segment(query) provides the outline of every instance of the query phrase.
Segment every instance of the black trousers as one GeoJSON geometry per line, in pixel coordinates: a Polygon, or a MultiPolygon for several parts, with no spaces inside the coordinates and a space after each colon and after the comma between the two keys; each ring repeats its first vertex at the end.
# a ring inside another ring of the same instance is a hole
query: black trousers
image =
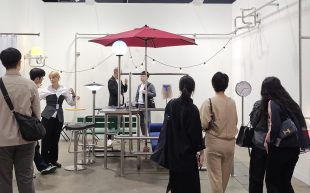
{"type": "Polygon", "coordinates": [[[253,146],[250,157],[249,177],[249,193],[263,193],[263,189],[265,173],[266,169],[267,156],[267,152],[264,150],[253,146]]]}
{"type": "Polygon", "coordinates": [[[169,192],[171,189],[171,193],[201,193],[200,182],[200,178],[199,176],[198,165],[197,168],[196,168],[191,171],[175,171],[169,170],[169,181],[166,192],[169,192]]]}
{"type": "Polygon", "coordinates": [[[53,164],[57,162],[58,158],[58,154],[59,150],[58,145],[60,137],[60,134],[62,130],[63,122],[59,122],[57,115],[56,118],[52,118],[52,116],[50,119],[42,118],[42,122],[44,126],[46,129],[46,136],[42,139],[42,143],[41,154],[43,158],[46,163],[51,163],[53,164]]]}
{"type": "Polygon", "coordinates": [[[37,142],[35,147],[34,162],[38,171],[40,171],[40,172],[48,167],[48,165],[44,160],[40,153],[40,147],[39,142],[37,142]]]}
{"type": "Polygon", "coordinates": [[[294,193],[293,186],[292,188],[291,182],[292,176],[297,162],[299,158],[299,154],[300,152],[299,148],[278,148],[273,146],[269,146],[269,152],[267,157],[266,172],[266,181],[267,193],[294,193]]]}

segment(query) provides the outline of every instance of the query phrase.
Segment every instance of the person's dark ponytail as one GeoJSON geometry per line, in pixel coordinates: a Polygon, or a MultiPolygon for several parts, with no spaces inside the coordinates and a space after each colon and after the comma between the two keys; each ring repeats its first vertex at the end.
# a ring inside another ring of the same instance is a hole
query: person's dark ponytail
{"type": "Polygon", "coordinates": [[[179,89],[181,92],[181,99],[184,101],[190,101],[193,90],[194,92],[195,86],[195,82],[191,76],[187,75],[183,76],[180,80],[179,85],[179,89]]]}
{"type": "Polygon", "coordinates": [[[191,94],[189,93],[186,87],[184,87],[181,91],[181,98],[186,101],[190,99],[191,98],[191,94]]]}

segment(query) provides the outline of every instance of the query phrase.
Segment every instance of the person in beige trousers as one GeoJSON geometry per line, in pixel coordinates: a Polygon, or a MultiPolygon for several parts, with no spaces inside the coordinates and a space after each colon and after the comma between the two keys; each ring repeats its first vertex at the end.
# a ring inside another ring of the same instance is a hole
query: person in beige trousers
{"type": "Polygon", "coordinates": [[[208,173],[209,180],[211,188],[211,193],[224,193],[226,189],[230,176],[231,171],[233,166],[234,157],[235,141],[235,136],[237,133],[237,116],[236,107],[235,103],[233,99],[225,95],[225,91],[228,86],[229,78],[225,73],[217,72],[212,79],[212,84],[214,89],[216,93],[214,97],[206,100],[202,105],[200,109],[200,116],[202,124],[202,128],[206,131],[206,154],[208,173]],[[211,120],[211,108],[210,100],[212,104],[212,110],[214,117],[215,123],[215,127],[209,129],[209,123],[211,120]]]}

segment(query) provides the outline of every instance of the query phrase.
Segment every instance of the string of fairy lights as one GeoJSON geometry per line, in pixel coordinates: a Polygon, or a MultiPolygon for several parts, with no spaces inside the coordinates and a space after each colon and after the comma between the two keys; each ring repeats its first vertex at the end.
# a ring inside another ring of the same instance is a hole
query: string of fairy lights
{"type": "MultiPolygon", "coordinates": [[[[180,73],[182,73],[183,69],[186,69],[201,66],[205,65],[208,63],[223,51],[231,41],[232,40],[232,36],[231,38],[229,38],[227,42],[213,54],[208,58],[202,62],[192,65],[179,65],[179,66],[168,64],[162,61],[152,57],[148,55],[147,56],[152,62],[153,63],[157,63],[166,67],[174,68],[175,69],[179,69],[180,73]]],[[[93,70],[93,71],[101,65],[106,63],[108,59],[110,59],[115,54],[111,54],[105,58],[92,67],[79,70],[76,71],[78,73],[89,71],[93,70]]],[[[141,69],[143,69],[143,61],[140,65],[136,65],[133,56],[132,58],[132,53],[130,47],[129,49],[129,59],[132,65],[135,67],[136,71],[139,71],[139,67],[141,69]]],[[[40,67],[46,67],[54,71],[57,71],[61,73],[75,73],[75,71],[70,71],[65,70],[56,68],[46,64],[40,67]]]]}

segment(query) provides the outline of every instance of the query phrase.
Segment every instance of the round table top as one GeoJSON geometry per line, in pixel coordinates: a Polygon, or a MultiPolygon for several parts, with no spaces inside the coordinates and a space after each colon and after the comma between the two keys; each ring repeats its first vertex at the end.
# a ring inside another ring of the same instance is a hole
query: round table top
{"type": "Polygon", "coordinates": [[[83,108],[76,107],[72,108],[65,108],[65,110],[72,111],[79,111],[86,110],[86,108],[83,108]]]}

